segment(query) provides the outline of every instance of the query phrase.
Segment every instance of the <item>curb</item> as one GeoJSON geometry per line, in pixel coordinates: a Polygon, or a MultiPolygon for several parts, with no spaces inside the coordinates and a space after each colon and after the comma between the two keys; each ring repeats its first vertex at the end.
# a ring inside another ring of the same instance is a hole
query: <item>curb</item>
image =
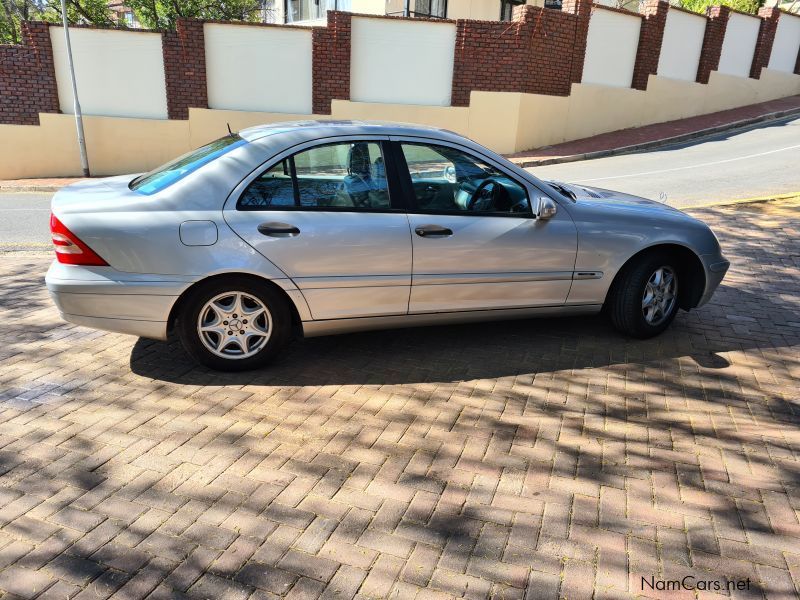
{"type": "Polygon", "coordinates": [[[696,209],[700,209],[720,207],[743,204],[750,204],[790,199],[795,198],[800,199],[800,191],[796,192],[739,199],[723,200],[698,205],[694,205],[678,208],[683,211],[688,211],[696,209]]]}
{"type": "Polygon", "coordinates": [[[27,186],[4,186],[0,185],[0,193],[12,194],[19,193],[54,193],[70,184],[66,184],[62,185],[57,185],[45,186],[41,185],[27,186]]]}
{"type": "Polygon", "coordinates": [[[795,108],[783,110],[708,128],[674,136],[627,146],[571,155],[543,159],[519,160],[509,159],[516,165],[522,168],[573,162],[632,153],[643,150],[656,148],[736,129],[745,128],[752,125],[796,115],[800,115],[800,106],[795,108]]]}

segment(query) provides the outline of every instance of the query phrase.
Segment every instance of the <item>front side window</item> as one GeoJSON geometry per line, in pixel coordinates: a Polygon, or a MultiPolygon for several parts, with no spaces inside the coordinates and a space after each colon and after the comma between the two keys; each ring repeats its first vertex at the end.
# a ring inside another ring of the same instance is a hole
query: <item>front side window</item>
{"type": "Polygon", "coordinates": [[[255,210],[284,207],[315,209],[372,210],[391,209],[391,204],[381,143],[360,141],[319,146],[298,153],[283,160],[270,168],[251,183],[239,199],[238,208],[246,210],[255,210]]]}
{"type": "Polygon", "coordinates": [[[237,147],[246,144],[246,140],[233,133],[204,146],[181,156],[168,163],[134,179],[129,184],[130,189],[146,195],[150,195],[159,192],[203,166],[222,156],[237,147]]]}
{"type": "Polygon", "coordinates": [[[486,213],[495,214],[531,214],[526,189],[497,169],[475,157],[458,150],[444,146],[402,143],[401,147],[410,175],[416,209],[427,212],[452,212],[468,214],[486,213]]]}

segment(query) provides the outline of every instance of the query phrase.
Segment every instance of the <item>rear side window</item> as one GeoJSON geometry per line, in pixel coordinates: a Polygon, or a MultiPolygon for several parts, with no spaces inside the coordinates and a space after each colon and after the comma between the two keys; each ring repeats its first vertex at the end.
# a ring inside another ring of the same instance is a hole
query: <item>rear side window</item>
{"type": "Polygon", "coordinates": [[[263,210],[273,208],[319,209],[330,210],[386,210],[391,208],[389,190],[381,144],[377,142],[358,141],[318,146],[298,153],[285,159],[271,167],[252,182],[240,197],[236,208],[243,210],[263,210]]]}
{"type": "Polygon", "coordinates": [[[247,143],[245,139],[233,134],[217,140],[181,156],[150,172],[140,176],[131,181],[129,185],[130,189],[146,195],[151,195],[163,190],[196,170],[229,152],[235,148],[247,143]]]}

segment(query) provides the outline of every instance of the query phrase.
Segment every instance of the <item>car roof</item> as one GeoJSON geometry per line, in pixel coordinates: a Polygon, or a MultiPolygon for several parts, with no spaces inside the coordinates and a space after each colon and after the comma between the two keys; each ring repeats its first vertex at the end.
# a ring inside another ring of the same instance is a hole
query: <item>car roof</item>
{"type": "Polygon", "coordinates": [[[285,134],[291,134],[296,140],[298,136],[308,139],[341,135],[402,135],[444,138],[452,137],[463,138],[457,134],[444,129],[414,124],[377,121],[353,120],[300,120],[259,125],[241,130],[238,135],[251,142],[270,136],[285,134]]]}

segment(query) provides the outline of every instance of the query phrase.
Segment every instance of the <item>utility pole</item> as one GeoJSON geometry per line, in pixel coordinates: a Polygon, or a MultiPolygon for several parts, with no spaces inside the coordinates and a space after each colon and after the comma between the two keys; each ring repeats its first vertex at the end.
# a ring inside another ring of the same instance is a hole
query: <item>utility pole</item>
{"type": "Polygon", "coordinates": [[[66,0],[61,0],[61,6],[67,56],[74,102],[74,110],[81,164],[84,177],[89,177],[90,173],[86,148],[81,108],[79,103],[77,86],[74,67],[68,26],[68,22],[66,4],[66,0]]]}

